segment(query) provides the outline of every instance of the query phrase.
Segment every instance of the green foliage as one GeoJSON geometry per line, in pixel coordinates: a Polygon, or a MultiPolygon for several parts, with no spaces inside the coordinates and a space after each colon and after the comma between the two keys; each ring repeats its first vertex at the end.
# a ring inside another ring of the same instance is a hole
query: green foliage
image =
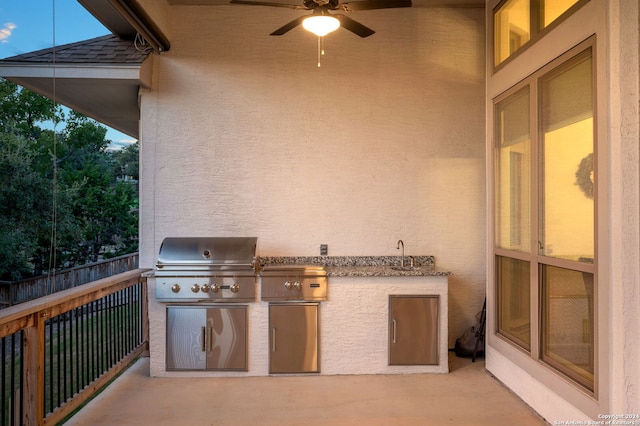
{"type": "Polygon", "coordinates": [[[119,173],[121,176],[125,176],[136,181],[139,180],[139,166],[138,162],[139,156],[139,147],[138,142],[127,146],[120,150],[113,153],[114,158],[119,167],[119,173]]]}
{"type": "Polygon", "coordinates": [[[137,251],[138,196],[131,180],[123,180],[127,176],[137,178],[137,147],[121,153],[107,151],[106,128],[74,111],[63,124],[61,114],[50,101],[4,80],[0,79],[0,178],[0,280],[14,280],[43,273],[52,268],[69,267],[110,257],[137,251]],[[65,128],[56,134],[51,130],[40,128],[42,122],[54,119],[65,128]]]}
{"type": "Polygon", "coordinates": [[[0,276],[4,279],[17,279],[31,272],[30,259],[37,249],[38,233],[46,230],[46,219],[35,216],[34,212],[46,212],[51,210],[49,203],[51,199],[51,187],[45,178],[33,170],[32,165],[35,156],[26,139],[21,136],[6,133],[0,135],[0,272],[0,276]]]}
{"type": "Polygon", "coordinates": [[[65,119],[61,108],[56,106],[51,100],[27,90],[20,90],[16,84],[0,78],[0,124],[4,130],[10,125],[14,126],[16,131],[28,137],[37,139],[42,131],[38,124],[42,122],[54,120],[60,121],[65,119]]]}

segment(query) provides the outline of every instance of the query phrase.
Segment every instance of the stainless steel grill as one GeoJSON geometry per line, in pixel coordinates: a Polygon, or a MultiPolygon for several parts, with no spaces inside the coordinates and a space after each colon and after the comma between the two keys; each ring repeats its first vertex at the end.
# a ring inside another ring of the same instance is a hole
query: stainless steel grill
{"type": "Polygon", "coordinates": [[[198,301],[221,302],[250,302],[255,301],[257,283],[256,278],[256,253],[257,237],[229,237],[181,238],[171,237],[164,240],[160,248],[156,268],[156,298],[161,301],[198,301]]]}

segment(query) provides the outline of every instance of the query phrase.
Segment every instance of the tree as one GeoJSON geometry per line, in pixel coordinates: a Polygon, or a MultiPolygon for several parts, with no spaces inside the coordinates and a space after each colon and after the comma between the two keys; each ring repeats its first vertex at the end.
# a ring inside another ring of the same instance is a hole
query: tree
{"type": "Polygon", "coordinates": [[[33,161],[35,156],[24,136],[8,133],[0,134],[0,278],[11,280],[18,279],[33,272],[32,261],[37,251],[39,236],[46,232],[47,227],[47,220],[41,215],[35,212],[51,212],[51,188],[46,179],[34,170],[33,161]]]}
{"type": "Polygon", "coordinates": [[[0,138],[0,279],[15,280],[53,268],[73,266],[106,257],[137,251],[137,196],[134,186],[121,179],[124,172],[128,173],[137,166],[137,159],[129,153],[126,161],[121,160],[124,156],[114,154],[107,150],[106,128],[82,115],[72,111],[64,123],[62,112],[51,102],[0,78],[0,123],[3,129],[0,138]],[[39,126],[48,119],[64,125],[63,131],[55,132],[39,126]]]}
{"type": "Polygon", "coordinates": [[[106,257],[133,252],[137,247],[137,198],[134,190],[130,184],[117,180],[120,176],[120,166],[111,152],[107,151],[109,141],[105,139],[106,129],[86,117],[74,112],[70,116],[65,129],[63,150],[64,154],[60,167],[60,179],[66,186],[78,186],[78,193],[73,202],[73,215],[78,221],[84,241],[69,249],[69,254],[75,263],[88,260],[95,262],[102,256],[106,257]]]}
{"type": "Polygon", "coordinates": [[[135,181],[139,181],[139,144],[136,142],[125,147],[118,151],[113,152],[113,155],[119,169],[118,173],[120,176],[129,178],[135,181]]]}
{"type": "Polygon", "coordinates": [[[28,90],[20,90],[18,85],[0,78],[0,124],[4,130],[13,126],[15,131],[29,138],[38,139],[43,130],[37,124],[48,121],[55,121],[60,122],[65,118],[61,108],[55,105],[54,102],[42,96],[28,90]]]}

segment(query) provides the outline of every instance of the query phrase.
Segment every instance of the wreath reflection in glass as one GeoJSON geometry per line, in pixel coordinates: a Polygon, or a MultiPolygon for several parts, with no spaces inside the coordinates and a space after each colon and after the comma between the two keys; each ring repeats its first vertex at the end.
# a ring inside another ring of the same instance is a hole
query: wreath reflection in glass
{"type": "Polygon", "coordinates": [[[590,153],[585,157],[581,160],[576,173],[576,180],[575,184],[579,186],[580,190],[584,193],[587,198],[592,199],[593,197],[593,187],[594,183],[593,168],[593,153],[590,153]]]}

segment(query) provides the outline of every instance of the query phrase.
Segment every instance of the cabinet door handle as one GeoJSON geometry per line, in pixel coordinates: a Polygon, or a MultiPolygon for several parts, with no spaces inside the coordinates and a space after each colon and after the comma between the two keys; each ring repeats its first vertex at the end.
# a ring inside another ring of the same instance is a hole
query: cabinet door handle
{"type": "Polygon", "coordinates": [[[396,341],[396,333],[397,323],[395,319],[392,319],[392,341],[395,345],[396,341]]]}
{"type": "Polygon", "coordinates": [[[204,327],[201,327],[201,338],[202,336],[201,348],[202,352],[206,352],[206,327],[202,326],[204,327]]]}
{"type": "Polygon", "coordinates": [[[212,352],[213,350],[213,342],[214,340],[213,327],[209,327],[209,352],[212,352]]]}
{"type": "Polygon", "coordinates": [[[276,352],[276,329],[274,326],[272,329],[272,352],[276,352]]]}

